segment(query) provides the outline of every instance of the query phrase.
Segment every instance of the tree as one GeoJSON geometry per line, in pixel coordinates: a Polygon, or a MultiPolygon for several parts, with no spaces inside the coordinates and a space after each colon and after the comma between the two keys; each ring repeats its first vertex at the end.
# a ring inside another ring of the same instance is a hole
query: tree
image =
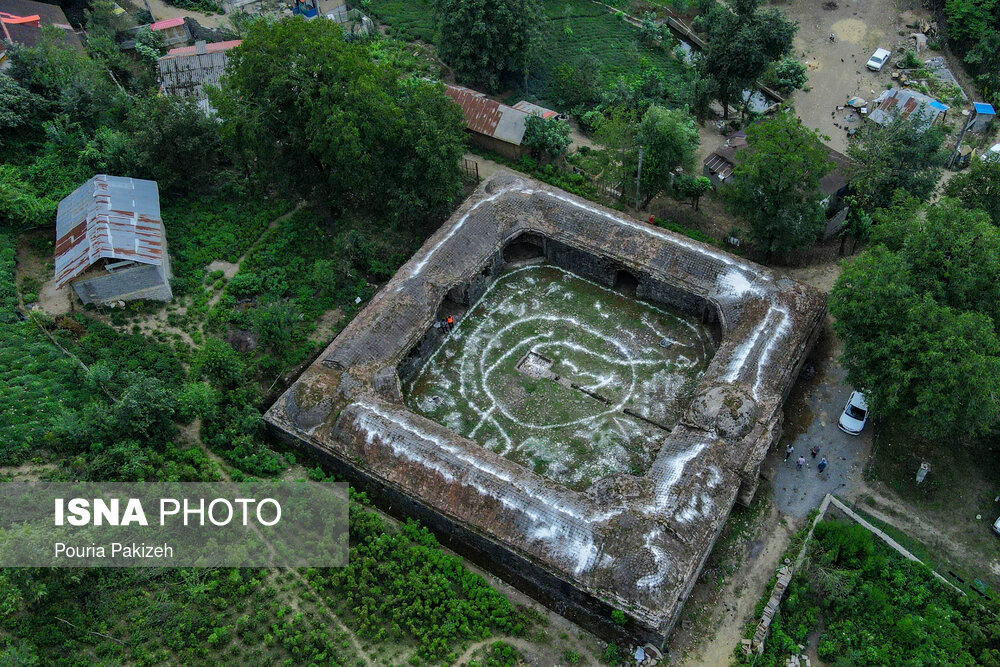
{"type": "Polygon", "coordinates": [[[464,125],[459,107],[444,95],[442,85],[403,75],[389,64],[372,62],[363,45],[345,42],[340,28],[333,21],[306,21],[296,16],[270,24],[259,20],[249,25],[242,45],[232,51],[220,88],[208,92],[221,120],[223,136],[231,143],[240,162],[261,180],[320,203],[336,212],[359,206],[404,221],[415,220],[449,203],[462,187],[459,160],[464,151],[464,125]]]}
{"type": "Polygon", "coordinates": [[[546,119],[536,115],[532,115],[527,118],[523,144],[531,149],[535,157],[540,157],[544,153],[553,158],[563,153],[571,142],[570,137],[570,127],[567,122],[554,117],[546,119]]]}
{"type": "Polygon", "coordinates": [[[712,184],[710,179],[704,176],[693,176],[689,174],[681,174],[674,180],[671,196],[680,200],[690,200],[695,211],[699,210],[699,206],[700,198],[712,189],[712,184]]]}
{"type": "Polygon", "coordinates": [[[685,110],[678,109],[672,110],[656,105],[649,107],[639,124],[636,140],[643,152],[642,170],[640,180],[640,190],[644,197],[640,208],[645,209],[653,198],[670,189],[680,169],[690,169],[693,165],[699,142],[698,132],[693,117],[685,110]]]}
{"type": "Polygon", "coordinates": [[[944,132],[938,127],[924,128],[919,119],[912,116],[904,118],[899,116],[883,126],[870,122],[863,124],[852,138],[848,148],[848,155],[851,161],[850,176],[850,193],[854,198],[855,206],[870,214],[890,205],[897,190],[904,190],[923,202],[928,198],[939,181],[943,159],[940,149],[944,132]]]}
{"type": "Polygon", "coordinates": [[[1000,230],[990,224],[982,212],[967,209],[959,201],[947,199],[921,213],[918,203],[910,198],[908,206],[899,205],[880,214],[872,233],[872,246],[847,266],[835,285],[829,303],[836,330],[844,345],[843,359],[851,383],[864,390],[874,413],[901,419],[915,431],[932,438],[964,434],[981,435],[1000,422],[1000,341],[995,330],[1000,317],[1000,230]]]}
{"type": "Polygon", "coordinates": [[[741,0],[732,4],[732,10],[721,4],[716,4],[708,14],[707,23],[709,38],[703,61],[704,72],[715,81],[718,87],[718,98],[724,109],[724,118],[728,118],[728,107],[739,99],[744,91],[752,88],[771,63],[790,53],[797,26],[788,20],[775,8],[758,11],[760,0],[741,0]]]}
{"type": "Polygon", "coordinates": [[[985,211],[990,217],[994,225],[1000,226],[1000,160],[980,160],[972,160],[968,171],[956,175],[947,182],[944,189],[946,195],[958,198],[968,207],[985,211]]]}
{"type": "Polygon", "coordinates": [[[8,50],[12,65],[8,73],[24,87],[44,99],[48,103],[44,108],[48,113],[41,120],[46,120],[56,113],[63,114],[85,127],[94,128],[106,121],[117,117],[121,109],[125,96],[110,80],[105,69],[97,62],[82,54],[64,41],[64,34],[62,29],[47,27],[42,29],[40,39],[34,46],[12,45],[8,50]]]}
{"type": "Polygon", "coordinates": [[[46,104],[44,99],[28,90],[11,77],[7,76],[0,76],[0,146],[4,145],[4,138],[13,136],[14,131],[38,126],[37,118],[44,113],[46,104]]]}
{"type": "Polygon", "coordinates": [[[538,0],[435,0],[436,21],[439,33],[438,52],[442,59],[457,71],[462,79],[497,91],[503,77],[514,72],[525,72],[530,61],[532,45],[541,16],[538,0]]]}
{"type": "Polygon", "coordinates": [[[819,182],[834,166],[817,132],[803,127],[791,112],[786,110],[748,127],[746,131],[748,147],[737,153],[733,184],[724,190],[731,211],[748,221],[755,246],[765,252],[768,262],[773,252],[786,252],[814,242],[822,228],[824,219],[819,182]]]}
{"type": "Polygon", "coordinates": [[[995,20],[994,13],[997,7],[997,0],[945,0],[944,8],[948,21],[948,34],[961,52],[968,52],[984,35],[990,28],[991,21],[995,20]]]}
{"type": "Polygon", "coordinates": [[[1000,104],[1000,24],[997,29],[988,30],[977,42],[965,57],[965,61],[974,73],[976,82],[985,97],[995,103],[1000,104]]]}

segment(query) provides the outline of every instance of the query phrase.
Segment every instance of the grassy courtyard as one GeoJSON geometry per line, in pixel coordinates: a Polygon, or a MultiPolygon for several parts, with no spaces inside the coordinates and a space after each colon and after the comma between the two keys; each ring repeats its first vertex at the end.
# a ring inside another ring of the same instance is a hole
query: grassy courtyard
{"type": "Polygon", "coordinates": [[[612,473],[643,474],[658,452],[662,442],[685,409],[714,350],[708,332],[694,318],[663,310],[607,289],[548,264],[518,268],[503,275],[457,326],[405,390],[409,406],[418,412],[551,479],[579,489],[612,473]]]}

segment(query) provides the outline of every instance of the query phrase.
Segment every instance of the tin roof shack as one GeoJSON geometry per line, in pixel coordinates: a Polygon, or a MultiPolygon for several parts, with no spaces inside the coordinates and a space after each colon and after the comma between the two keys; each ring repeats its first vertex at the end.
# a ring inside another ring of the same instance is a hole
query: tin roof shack
{"type": "Polygon", "coordinates": [[[713,186],[718,187],[719,185],[731,183],[736,162],[735,156],[738,151],[748,145],[745,132],[737,131],[728,137],[725,143],[720,146],[704,160],[703,174],[712,181],[713,186]]]}
{"type": "Polygon", "coordinates": [[[55,257],[55,276],[58,288],[70,283],[84,304],[124,300],[146,299],[168,301],[173,297],[169,281],[172,276],[164,227],[161,219],[157,184],[153,181],[97,174],[60,202],[57,211],[55,257]]]}
{"type": "Polygon", "coordinates": [[[174,48],[157,60],[162,91],[167,94],[196,98],[200,107],[208,114],[215,114],[210,106],[203,89],[204,85],[208,84],[217,86],[228,61],[228,51],[241,44],[241,39],[207,44],[203,41],[199,41],[192,46],[174,48]]]}
{"type": "Polygon", "coordinates": [[[868,119],[880,125],[885,125],[891,122],[897,116],[905,118],[915,114],[925,128],[942,123],[950,107],[928,96],[913,90],[893,88],[881,93],[873,102],[873,109],[868,115],[868,119]]]}
{"type": "Polygon", "coordinates": [[[454,85],[446,85],[446,94],[461,106],[469,133],[473,143],[511,159],[516,159],[528,152],[528,148],[522,145],[527,119],[530,113],[499,103],[474,90],[454,85]]]}
{"type": "Polygon", "coordinates": [[[995,108],[990,104],[981,102],[974,102],[974,116],[970,124],[969,131],[976,133],[981,133],[985,132],[996,116],[995,108]]]}
{"type": "Polygon", "coordinates": [[[43,26],[51,26],[63,30],[63,38],[67,45],[82,51],[82,45],[62,9],[57,5],[25,0],[0,0],[0,64],[6,59],[6,42],[27,46],[34,46],[40,39],[43,26]]]}

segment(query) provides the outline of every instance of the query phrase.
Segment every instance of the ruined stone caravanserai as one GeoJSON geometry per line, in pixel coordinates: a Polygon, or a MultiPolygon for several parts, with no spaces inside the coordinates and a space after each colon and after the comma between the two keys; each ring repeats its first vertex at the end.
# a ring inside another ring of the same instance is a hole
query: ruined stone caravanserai
{"type": "Polygon", "coordinates": [[[540,183],[504,171],[486,180],[382,289],[264,416],[277,436],[316,451],[390,513],[421,518],[449,546],[602,637],[664,644],[735,502],[749,502],[757,488],[761,461],[780,435],[783,403],[822,326],[826,298],[819,292],[724,251],[635,220],[540,183]],[[644,475],[616,474],[597,481],[583,492],[564,487],[406,409],[399,379],[411,376],[443,341],[444,329],[434,326],[447,306],[471,308],[504,269],[504,250],[514,244],[593,282],[612,287],[623,271],[634,279],[636,299],[696,314],[718,330],[717,351],[700,380],[695,397],[644,475]],[[624,609],[629,620],[622,626],[611,621],[611,610],[624,609]]]}

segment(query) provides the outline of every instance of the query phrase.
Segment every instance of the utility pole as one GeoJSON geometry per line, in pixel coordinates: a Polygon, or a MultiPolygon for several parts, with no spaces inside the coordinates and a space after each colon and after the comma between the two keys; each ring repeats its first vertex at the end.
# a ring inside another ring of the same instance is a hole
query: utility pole
{"type": "Polygon", "coordinates": [[[644,147],[640,144],[639,151],[638,166],[636,182],[635,208],[639,210],[640,190],[640,185],[642,169],[644,147]]]}

